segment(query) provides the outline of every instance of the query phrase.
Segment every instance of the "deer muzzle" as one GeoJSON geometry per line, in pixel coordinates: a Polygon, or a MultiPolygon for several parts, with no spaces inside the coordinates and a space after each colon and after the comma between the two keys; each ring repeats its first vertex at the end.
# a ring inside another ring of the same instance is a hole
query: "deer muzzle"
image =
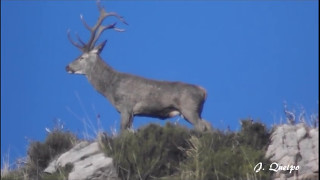
{"type": "Polygon", "coordinates": [[[72,74],[76,72],[72,69],[71,69],[69,65],[66,66],[66,70],[68,73],[72,73],[72,74]]]}

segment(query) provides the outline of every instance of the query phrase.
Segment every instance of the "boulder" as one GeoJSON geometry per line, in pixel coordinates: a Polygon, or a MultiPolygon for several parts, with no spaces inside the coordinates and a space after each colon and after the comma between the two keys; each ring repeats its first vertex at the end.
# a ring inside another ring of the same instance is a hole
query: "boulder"
{"type": "Polygon", "coordinates": [[[60,168],[64,168],[68,164],[72,164],[72,169],[68,176],[68,180],[116,180],[118,179],[116,170],[114,166],[113,167],[113,162],[112,158],[106,157],[100,149],[98,142],[88,143],[90,142],[83,141],[74,146],[71,150],[62,154],[48,165],[48,166],[44,171],[45,173],[49,173],[51,174],[55,172],[60,168]]]}
{"type": "Polygon", "coordinates": [[[288,171],[282,170],[278,170],[275,174],[274,179],[283,180],[309,180],[318,179],[319,173],[319,152],[318,154],[319,146],[318,140],[319,129],[307,126],[303,123],[298,123],[300,124],[292,125],[287,124],[276,126],[271,136],[271,142],[268,148],[265,156],[270,159],[271,163],[276,163],[280,166],[291,166],[299,169],[297,170],[288,171]]]}

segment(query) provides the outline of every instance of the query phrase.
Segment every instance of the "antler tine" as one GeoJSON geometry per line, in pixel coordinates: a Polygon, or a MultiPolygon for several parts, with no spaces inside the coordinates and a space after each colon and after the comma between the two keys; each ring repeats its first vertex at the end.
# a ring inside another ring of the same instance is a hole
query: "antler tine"
{"type": "MultiPolygon", "coordinates": [[[[68,28],[67,34],[68,40],[75,46],[82,51],[83,51],[84,47],[85,46],[82,46],[72,40],[70,33],[70,31],[68,28]]],[[[81,42],[82,44],[82,41],[81,42]]]]}
{"type": "Polygon", "coordinates": [[[89,26],[85,21],[82,15],[81,18],[81,19],[84,25],[91,33],[90,39],[89,40],[87,44],[86,43],[86,48],[89,50],[91,50],[94,46],[96,42],[100,35],[100,32],[98,37],[96,33],[97,31],[101,25],[103,21],[108,15],[102,6],[101,7],[100,1],[97,1],[97,5],[100,13],[100,15],[96,24],[92,27],[89,26]]]}
{"type": "Polygon", "coordinates": [[[107,13],[103,7],[99,6],[100,14],[101,14],[97,23],[94,27],[91,32],[94,33],[94,38],[92,39],[90,39],[90,49],[93,48],[96,42],[102,33],[104,31],[108,29],[113,29],[116,31],[120,32],[124,32],[125,31],[124,29],[120,29],[115,27],[116,23],[111,24],[106,26],[103,26],[101,25],[103,20],[108,17],[111,16],[113,16],[117,18],[122,22],[127,25],[129,24],[124,20],[124,18],[123,17],[114,12],[111,12],[107,13]],[[96,32],[93,32],[94,31],[96,32]]]}
{"type": "Polygon", "coordinates": [[[114,16],[120,20],[122,22],[127,25],[128,25],[128,24],[123,17],[118,14],[115,12],[108,12],[108,13],[106,12],[104,7],[101,5],[100,0],[97,1],[97,7],[98,5],[99,12],[103,13],[107,16],[106,17],[110,16],[114,16]]]}
{"type": "Polygon", "coordinates": [[[97,0],[97,5],[98,9],[100,12],[105,10],[104,9],[102,5],[101,6],[101,1],[99,0],[97,0]]]}
{"type": "Polygon", "coordinates": [[[80,15],[80,18],[85,27],[91,32],[90,38],[88,42],[89,43],[85,43],[79,38],[81,37],[77,36],[78,41],[82,44],[82,46],[75,42],[69,37],[68,37],[72,43],[74,45],[79,48],[81,48],[82,51],[88,51],[94,48],[96,42],[102,33],[104,31],[108,29],[113,29],[119,32],[123,32],[124,30],[125,29],[120,29],[115,27],[116,23],[111,24],[106,26],[102,26],[102,24],[105,18],[109,16],[113,16],[117,18],[122,22],[127,25],[129,24],[124,20],[124,18],[123,17],[114,12],[111,12],[107,13],[105,9],[102,6],[100,2],[100,0],[97,1],[97,6],[100,13],[98,20],[96,23],[93,27],[91,27],[87,24],[82,15],[80,15]]]}
{"type": "Polygon", "coordinates": [[[86,27],[90,32],[92,28],[86,23],[84,19],[82,14],[80,14],[80,18],[85,27],[86,27]]]}
{"type": "Polygon", "coordinates": [[[103,25],[99,26],[99,27],[96,32],[95,36],[93,40],[92,46],[89,48],[93,48],[94,46],[94,45],[102,33],[104,31],[108,29],[115,29],[115,27],[116,23],[115,23],[105,26],[101,26],[103,25]]]}
{"type": "Polygon", "coordinates": [[[82,47],[86,46],[85,45],[85,44],[81,39],[78,34],[77,32],[76,35],[76,36],[79,42],[81,43],[82,47]]]}
{"type": "Polygon", "coordinates": [[[118,32],[125,32],[125,29],[118,28],[114,27],[113,29],[118,32]]]}
{"type": "Polygon", "coordinates": [[[108,15],[106,16],[113,16],[117,18],[123,23],[127,25],[129,25],[125,20],[123,17],[124,16],[121,16],[115,12],[110,12],[106,14],[108,15]]]}

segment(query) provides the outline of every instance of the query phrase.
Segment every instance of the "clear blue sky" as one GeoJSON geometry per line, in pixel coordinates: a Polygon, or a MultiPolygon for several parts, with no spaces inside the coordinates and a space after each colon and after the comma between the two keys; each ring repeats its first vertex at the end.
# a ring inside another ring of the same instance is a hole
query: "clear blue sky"
{"type": "MultiPolygon", "coordinates": [[[[318,1],[199,1],[166,1],[110,2],[102,1],[107,10],[115,11],[124,16],[129,26],[118,23],[118,27],[127,28],[125,33],[110,31],[105,32],[101,39],[109,39],[101,57],[118,71],[135,74],[154,79],[181,81],[200,85],[207,89],[208,97],[203,109],[203,118],[211,122],[214,127],[225,130],[229,125],[234,131],[240,128],[239,120],[248,117],[260,120],[270,126],[274,123],[279,123],[283,112],[283,101],[287,101],[289,107],[299,112],[301,105],[305,108],[308,115],[318,112],[319,71],[318,10],[318,1]]],[[[81,23],[79,16],[81,13],[89,24],[95,23],[98,13],[95,1],[1,1],[1,158],[10,149],[11,158],[25,156],[28,140],[44,140],[46,134],[45,127],[52,128],[55,119],[59,119],[64,123],[66,128],[80,135],[85,131],[82,119],[90,119],[93,125],[97,126],[97,116],[100,115],[102,128],[109,132],[112,127],[119,129],[120,116],[107,100],[95,91],[84,76],[67,74],[64,67],[80,54],[79,50],[70,44],[67,38],[67,28],[73,33],[78,32],[82,39],[88,38],[88,32],[81,23]]],[[[149,122],[161,123],[165,121],[148,118],[135,118],[134,127],[137,128],[149,122]]],[[[107,22],[113,22],[117,19],[111,18],[107,22]]],[[[186,125],[183,119],[178,122],[186,125]]]]}

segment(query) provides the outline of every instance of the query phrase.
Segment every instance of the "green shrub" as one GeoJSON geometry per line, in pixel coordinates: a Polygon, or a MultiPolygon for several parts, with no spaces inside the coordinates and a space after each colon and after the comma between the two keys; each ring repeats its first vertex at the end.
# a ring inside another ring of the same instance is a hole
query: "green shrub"
{"type": "Polygon", "coordinates": [[[19,168],[12,170],[7,174],[3,177],[1,177],[1,180],[33,180],[31,179],[47,180],[52,179],[56,180],[60,180],[66,179],[67,175],[71,170],[72,166],[68,165],[67,167],[61,168],[58,172],[51,175],[42,173],[42,172],[55,157],[67,151],[73,147],[77,140],[76,136],[70,132],[64,131],[60,129],[55,128],[51,133],[49,133],[44,142],[40,142],[36,141],[30,143],[27,151],[28,159],[25,165],[19,168]]]}
{"type": "Polygon", "coordinates": [[[247,124],[244,120],[243,126],[240,132],[224,133],[220,131],[207,132],[203,133],[167,123],[164,127],[155,124],[151,124],[138,130],[137,132],[133,133],[127,131],[114,138],[107,136],[100,138],[100,143],[104,149],[107,155],[113,157],[116,166],[118,170],[118,174],[121,179],[149,179],[153,178],[170,179],[195,179],[199,180],[206,179],[270,179],[271,175],[270,172],[260,172],[256,174],[253,169],[256,164],[260,162],[268,165],[268,161],[264,159],[264,147],[267,145],[269,134],[262,124],[258,123],[247,124]]]}
{"type": "Polygon", "coordinates": [[[59,130],[56,130],[48,134],[44,143],[38,142],[32,142],[29,146],[28,153],[27,153],[31,164],[35,165],[37,169],[42,170],[47,167],[51,160],[57,156],[58,155],[63,153],[72,148],[74,143],[75,143],[77,138],[72,133],[59,130]]]}
{"type": "Polygon", "coordinates": [[[249,119],[247,120],[242,120],[241,123],[241,130],[239,134],[239,141],[241,144],[245,144],[252,147],[253,148],[257,149],[261,149],[265,147],[269,141],[270,131],[269,133],[265,126],[265,125],[259,122],[253,122],[253,121],[249,119]]]}
{"type": "Polygon", "coordinates": [[[268,163],[264,158],[264,152],[262,149],[254,148],[247,144],[243,143],[239,143],[240,139],[238,133],[230,133],[226,134],[218,131],[215,132],[205,133],[201,135],[193,136],[189,139],[189,148],[184,150],[186,153],[188,158],[181,163],[181,170],[180,179],[195,179],[199,180],[206,179],[217,179],[221,180],[228,179],[246,179],[250,177],[249,179],[266,179],[270,178],[270,174],[262,172],[259,175],[255,174],[253,168],[259,162],[268,163]]]}
{"type": "Polygon", "coordinates": [[[49,133],[45,140],[45,142],[37,142],[37,141],[30,143],[27,154],[28,154],[28,161],[25,167],[24,167],[26,170],[29,178],[38,178],[42,176],[42,172],[49,164],[55,157],[71,149],[77,140],[76,136],[70,132],[64,131],[59,129],[55,129],[53,132],[49,133]]]}
{"type": "Polygon", "coordinates": [[[185,154],[178,148],[181,147],[187,148],[187,140],[189,136],[189,133],[187,129],[167,123],[164,127],[158,126],[160,125],[151,124],[138,130],[137,132],[133,133],[127,131],[115,138],[106,137],[102,139],[102,143],[107,155],[113,157],[115,164],[118,169],[119,177],[123,179],[143,179],[158,178],[164,176],[171,175],[179,172],[179,163],[185,159],[185,154]]]}

